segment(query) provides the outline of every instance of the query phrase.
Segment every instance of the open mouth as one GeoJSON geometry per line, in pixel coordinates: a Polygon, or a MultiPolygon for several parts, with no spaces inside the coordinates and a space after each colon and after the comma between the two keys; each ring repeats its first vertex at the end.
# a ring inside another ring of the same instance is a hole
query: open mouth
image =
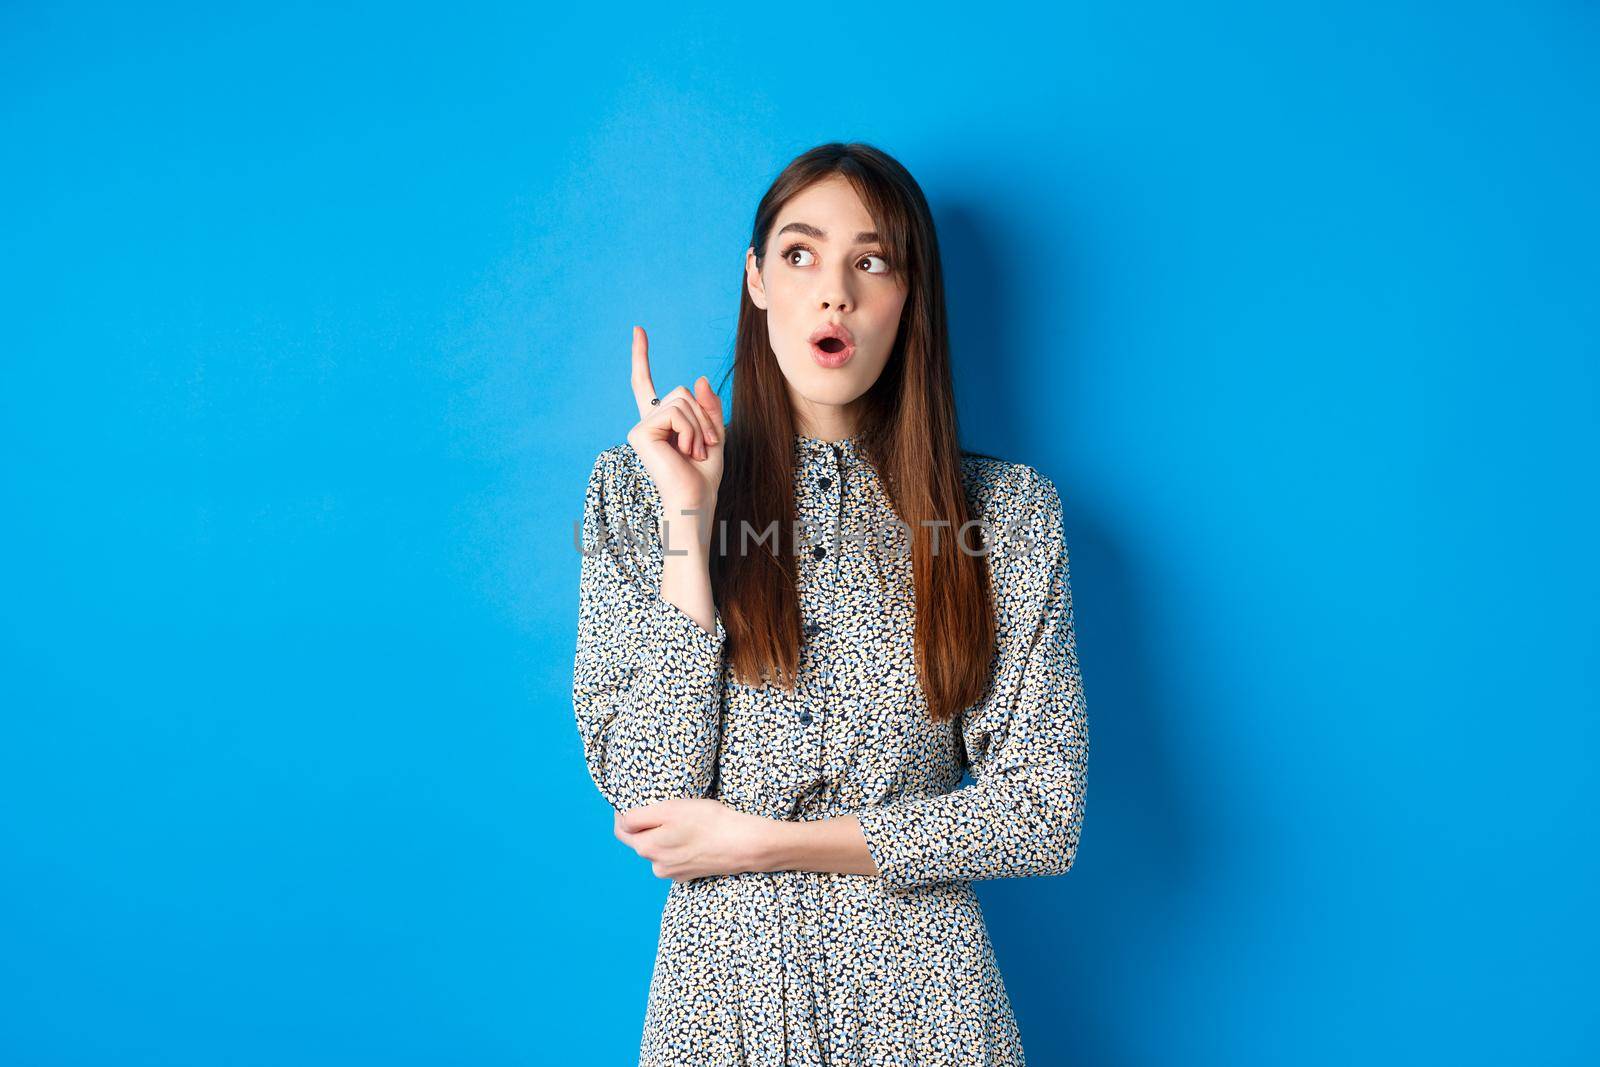
{"type": "Polygon", "coordinates": [[[812,357],[822,367],[833,369],[841,368],[852,359],[855,351],[855,339],[849,329],[841,323],[826,323],[814,330],[809,339],[812,357]]]}

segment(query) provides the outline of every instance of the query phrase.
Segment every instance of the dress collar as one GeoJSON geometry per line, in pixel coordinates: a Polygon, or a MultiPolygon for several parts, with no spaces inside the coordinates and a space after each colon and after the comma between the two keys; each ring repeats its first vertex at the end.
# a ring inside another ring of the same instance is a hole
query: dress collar
{"type": "Polygon", "coordinates": [[[841,458],[846,465],[854,465],[860,460],[859,434],[829,442],[796,432],[793,436],[795,459],[801,463],[835,465],[841,458]]]}

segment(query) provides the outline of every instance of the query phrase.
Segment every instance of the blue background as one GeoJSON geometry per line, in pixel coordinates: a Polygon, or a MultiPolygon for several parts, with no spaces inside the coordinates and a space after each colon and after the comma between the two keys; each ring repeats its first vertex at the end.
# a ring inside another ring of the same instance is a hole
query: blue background
{"type": "Polygon", "coordinates": [[[571,536],[592,458],[630,427],[629,327],[648,328],[661,390],[727,369],[745,239],[758,196],[788,158],[822,140],[865,139],[900,157],[927,190],[941,231],[966,444],[1038,466],[1063,489],[1091,732],[1089,808],[1077,868],[1065,877],[978,884],[1033,1065],[1596,1062],[1596,508],[1600,7],[1578,3],[1152,3],[982,8],[907,3],[569,8],[277,4],[254,9],[8,4],[0,14],[0,484],[5,514],[0,579],[0,1062],[21,1065],[613,1064],[635,1056],[664,883],[611,835],[611,814],[586,776],[569,705],[578,567],[571,536]]]}

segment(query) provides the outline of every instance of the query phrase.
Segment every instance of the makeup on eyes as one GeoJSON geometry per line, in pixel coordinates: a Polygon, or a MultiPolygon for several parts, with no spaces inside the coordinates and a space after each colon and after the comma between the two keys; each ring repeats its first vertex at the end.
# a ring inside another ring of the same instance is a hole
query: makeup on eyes
{"type": "MultiPolygon", "coordinates": [[[[857,262],[866,258],[877,258],[885,263],[884,269],[876,271],[869,270],[865,273],[885,275],[892,273],[888,258],[880,252],[866,252],[857,258],[857,262]]],[[[784,248],[780,255],[786,262],[794,251],[802,249],[816,255],[816,250],[801,242],[795,242],[784,248]]]]}

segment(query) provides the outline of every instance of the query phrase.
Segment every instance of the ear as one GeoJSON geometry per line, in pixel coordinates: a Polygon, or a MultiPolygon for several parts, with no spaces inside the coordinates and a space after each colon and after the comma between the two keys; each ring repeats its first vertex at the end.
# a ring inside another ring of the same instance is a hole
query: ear
{"type": "Polygon", "coordinates": [[[762,278],[757,264],[753,247],[747,249],[746,266],[746,278],[747,290],[753,303],[762,310],[767,310],[768,306],[762,278]]]}

